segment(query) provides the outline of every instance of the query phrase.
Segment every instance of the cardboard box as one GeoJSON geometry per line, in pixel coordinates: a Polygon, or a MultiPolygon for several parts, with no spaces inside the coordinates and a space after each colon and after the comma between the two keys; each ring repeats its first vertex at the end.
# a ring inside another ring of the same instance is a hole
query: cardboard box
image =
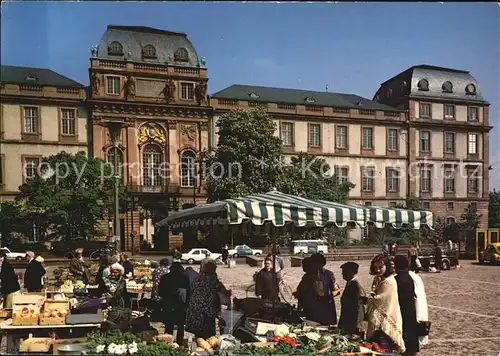
{"type": "Polygon", "coordinates": [[[45,299],[45,294],[41,293],[26,293],[24,294],[20,294],[13,297],[12,318],[12,325],[17,326],[25,326],[38,325],[39,318],[41,307],[45,299]]]}
{"type": "Polygon", "coordinates": [[[50,300],[46,300],[43,306],[42,311],[40,315],[40,325],[65,325],[66,316],[70,313],[70,305],[68,301],[50,300]],[[59,311],[63,310],[67,310],[67,314],[63,315],[60,314],[56,316],[52,316],[46,317],[43,313],[47,311],[50,312],[55,310],[59,311]]]}

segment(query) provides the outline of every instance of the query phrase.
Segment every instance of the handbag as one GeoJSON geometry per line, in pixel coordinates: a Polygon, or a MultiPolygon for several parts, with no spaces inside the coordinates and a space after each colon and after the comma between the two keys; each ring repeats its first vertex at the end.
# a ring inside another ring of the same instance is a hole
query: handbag
{"type": "Polygon", "coordinates": [[[419,321],[417,325],[417,336],[421,337],[428,336],[430,331],[431,326],[431,322],[429,321],[419,321]]]}

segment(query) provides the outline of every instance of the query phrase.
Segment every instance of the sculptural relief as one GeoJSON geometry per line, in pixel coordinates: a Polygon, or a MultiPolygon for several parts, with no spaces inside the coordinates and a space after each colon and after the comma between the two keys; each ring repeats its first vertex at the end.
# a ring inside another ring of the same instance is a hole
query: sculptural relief
{"type": "Polygon", "coordinates": [[[125,90],[126,99],[128,99],[135,96],[136,94],[136,87],[135,80],[132,76],[128,76],[127,78],[125,90]]]}
{"type": "Polygon", "coordinates": [[[96,73],[95,72],[92,76],[92,84],[93,94],[95,95],[99,95],[100,82],[100,78],[98,74],[96,73]]]}
{"type": "Polygon", "coordinates": [[[187,137],[189,141],[194,141],[195,139],[196,131],[196,127],[193,125],[182,125],[181,128],[181,134],[187,137]]]}
{"type": "Polygon", "coordinates": [[[195,97],[199,105],[201,105],[203,102],[204,104],[208,101],[206,100],[207,92],[208,85],[207,84],[207,80],[202,80],[201,82],[196,85],[195,92],[195,97]]]}
{"type": "Polygon", "coordinates": [[[165,87],[162,92],[165,97],[166,101],[169,103],[174,101],[175,99],[175,93],[176,87],[175,82],[171,79],[169,79],[166,83],[165,87]]]}
{"type": "Polygon", "coordinates": [[[140,130],[139,128],[138,139],[139,143],[141,144],[152,141],[162,144],[162,145],[166,143],[166,136],[165,132],[162,127],[156,124],[152,123],[148,123],[141,126],[140,130]]]}

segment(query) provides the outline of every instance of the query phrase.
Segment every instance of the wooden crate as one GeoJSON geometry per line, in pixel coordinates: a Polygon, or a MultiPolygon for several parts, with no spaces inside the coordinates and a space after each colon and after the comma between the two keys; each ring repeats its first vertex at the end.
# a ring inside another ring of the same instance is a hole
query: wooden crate
{"type": "Polygon", "coordinates": [[[53,340],[50,338],[35,338],[30,333],[28,339],[21,341],[19,348],[19,352],[42,353],[48,352],[50,350],[53,340]]]}
{"type": "Polygon", "coordinates": [[[53,316],[48,317],[44,317],[43,313],[46,311],[59,310],[59,311],[65,309],[69,314],[70,310],[70,305],[68,301],[50,300],[46,300],[44,304],[43,309],[40,315],[40,325],[65,325],[66,315],[53,317],[53,316]]]}
{"type": "Polygon", "coordinates": [[[40,306],[37,304],[14,304],[12,311],[12,325],[17,326],[27,326],[38,325],[39,316],[40,312],[40,306]],[[28,309],[28,313],[22,313],[24,309],[28,309]]]}

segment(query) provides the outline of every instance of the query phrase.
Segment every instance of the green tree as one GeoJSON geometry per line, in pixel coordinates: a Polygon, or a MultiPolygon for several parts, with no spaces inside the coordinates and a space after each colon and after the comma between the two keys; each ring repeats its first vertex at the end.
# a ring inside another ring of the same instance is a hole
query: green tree
{"type": "Polygon", "coordinates": [[[488,226],[491,228],[500,228],[500,191],[498,191],[494,189],[494,190],[489,192],[489,196],[488,219],[488,226]]]}
{"type": "Polygon", "coordinates": [[[3,202],[0,207],[0,233],[2,238],[1,243],[2,246],[10,244],[14,236],[13,235],[22,231],[25,227],[26,223],[24,219],[24,213],[21,205],[16,202],[8,201],[10,202],[3,202]]]}
{"type": "MultiPolygon", "coordinates": [[[[113,174],[112,167],[99,158],[88,158],[84,152],[80,152],[75,155],[66,152],[62,152],[43,159],[38,174],[20,187],[20,195],[19,200],[23,203],[33,219],[37,219],[41,230],[50,233],[49,237],[68,239],[79,238],[89,238],[105,235],[98,228],[99,223],[105,216],[112,203],[113,174]]],[[[120,192],[123,197],[124,188],[120,186],[120,192]]]]}
{"type": "Polygon", "coordinates": [[[460,218],[461,220],[460,225],[463,230],[475,230],[479,228],[480,226],[480,219],[482,215],[478,214],[476,205],[470,204],[464,210],[464,211],[460,218]]]}
{"type": "Polygon", "coordinates": [[[217,147],[213,150],[205,151],[201,154],[200,161],[202,174],[205,180],[209,202],[253,194],[265,193],[279,186],[283,176],[282,157],[282,140],[274,135],[276,127],[272,119],[263,108],[259,107],[248,111],[239,109],[232,110],[221,116],[217,123],[219,139],[217,147]]]}

